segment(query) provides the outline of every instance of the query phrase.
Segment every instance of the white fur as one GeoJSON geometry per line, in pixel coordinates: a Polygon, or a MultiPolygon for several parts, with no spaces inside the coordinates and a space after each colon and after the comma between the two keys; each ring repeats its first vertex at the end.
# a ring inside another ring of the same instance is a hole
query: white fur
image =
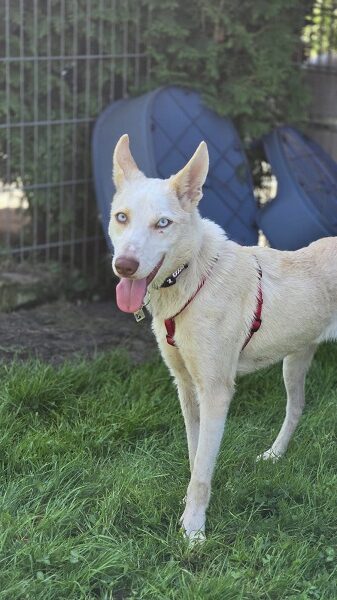
{"type": "Polygon", "coordinates": [[[201,538],[205,529],[205,517],[210,495],[211,479],[223,432],[227,413],[233,394],[236,375],[251,372],[282,360],[287,397],[286,417],[275,442],[260,458],[276,460],[285,452],[304,407],[304,386],[305,376],[319,341],[337,338],[337,238],[326,238],[295,252],[283,252],[265,247],[243,247],[227,239],[222,229],[212,222],[199,216],[197,206],[208,167],[207,146],[203,143],[183,170],[168,180],[148,179],[135,168],[129,149],[127,136],[123,136],[117,146],[114,155],[114,168],[117,191],[113,200],[109,232],[115,249],[113,264],[118,256],[126,255],[140,262],[135,278],[145,278],[164,256],[162,266],[149,287],[150,308],[153,318],[153,329],[163,357],[175,380],[186,427],[191,475],[186,497],[186,506],[181,520],[186,536],[191,540],[201,538]],[[255,312],[258,284],[257,261],[261,264],[263,297],[262,326],[242,351],[255,312]],[[164,320],[178,312],[195,291],[206,273],[208,280],[193,301],[176,319],[175,349],[166,343],[164,320]],[[189,265],[178,278],[176,285],[165,289],[159,287],[163,280],[184,263],[189,265]],[[158,230],[153,226],[163,216],[173,221],[166,229],[158,230]],[[115,216],[119,211],[127,212],[129,218],[126,226],[117,222],[115,216]]]}

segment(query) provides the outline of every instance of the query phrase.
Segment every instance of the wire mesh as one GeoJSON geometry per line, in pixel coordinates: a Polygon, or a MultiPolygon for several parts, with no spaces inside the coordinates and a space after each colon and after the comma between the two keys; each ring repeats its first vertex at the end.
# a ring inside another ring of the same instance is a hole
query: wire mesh
{"type": "Polygon", "coordinates": [[[0,77],[2,93],[0,97],[0,256],[12,255],[23,261],[28,257],[34,260],[66,262],[85,271],[90,266],[97,270],[102,244],[102,235],[93,194],[90,154],[90,142],[93,123],[103,108],[112,101],[128,95],[130,86],[139,87],[141,80],[146,78],[147,64],[146,54],[140,36],[140,10],[138,6],[131,11],[126,0],[4,0],[0,5],[0,77]]]}

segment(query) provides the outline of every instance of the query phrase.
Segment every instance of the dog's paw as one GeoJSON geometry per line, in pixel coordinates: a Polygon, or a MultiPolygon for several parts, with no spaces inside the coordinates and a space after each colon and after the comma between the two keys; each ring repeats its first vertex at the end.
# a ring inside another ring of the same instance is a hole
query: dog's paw
{"type": "Polygon", "coordinates": [[[184,512],[180,519],[181,528],[181,532],[188,541],[189,548],[206,540],[205,533],[205,515],[204,511],[194,511],[190,509],[185,508],[184,512]]]}
{"type": "Polygon", "coordinates": [[[191,532],[187,539],[188,539],[188,544],[189,548],[192,548],[205,542],[206,538],[204,531],[198,530],[199,531],[195,531],[191,532]]]}
{"type": "Polygon", "coordinates": [[[203,543],[206,539],[206,537],[204,531],[200,530],[196,531],[191,531],[188,535],[184,527],[182,525],[179,532],[183,537],[186,541],[188,545],[188,548],[192,548],[198,545],[203,543]]]}
{"type": "Polygon", "coordinates": [[[256,462],[270,460],[271,462],[275,462],[281,458],[281,454],[276,453],[271,447],[270,449],[269,449],[263,453],[257,456],[256,462]]]}

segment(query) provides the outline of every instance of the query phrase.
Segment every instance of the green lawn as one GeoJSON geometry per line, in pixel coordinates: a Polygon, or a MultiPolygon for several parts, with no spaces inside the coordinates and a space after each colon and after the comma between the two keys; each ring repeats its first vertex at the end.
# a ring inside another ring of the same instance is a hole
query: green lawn
{"type": "Polygon", "coordinates": [[[284,412],[284,396],[280,366],[240,379],[231,409],[217,466],[207,524],[207,542],[190,550],[178,533],[178,523],[188,478],[187,452],[182,419],[175,393],[166,369],[159,361],[133,368],[125,356],[110,354],[91,361],[64,365],[60,370],[35,362],[0,367],[1,431],[0,599],[58,600],[67,599],[232,600],[249,599],[336,599],[337,465],[336,429],[337,385],[337,346],[326,345],[318,352],[309,375],[307,387],[307,408],[286,456],[277,464],[255,463],[256,455],[269,447],[281,424],[284,412]]]}

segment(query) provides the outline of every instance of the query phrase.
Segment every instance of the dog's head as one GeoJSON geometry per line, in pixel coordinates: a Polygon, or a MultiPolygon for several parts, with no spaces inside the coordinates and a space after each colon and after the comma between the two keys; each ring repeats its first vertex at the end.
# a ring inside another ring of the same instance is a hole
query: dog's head
{"type": "Polygon", "coordinates": [[[201,142],[195,153],[185,167],[176,174],[165,180],[146,177],[138,168],[130,152],[128,135],[123,135],[117,143],[113,157],[113,178],[116,190],[112,203],[109,233],[114,247],[113,270],[121,279],[117,294],[117,302],[120,309],[129,312],[135,312],[142,306],[148,285],[157,280],[164,281],[165,277],[187,262],[193,250],[193,239],[192,230],[198,227],[198,213],[197,206],[202,196],[202,188],[208,172],[209,162],[206,142],[201,142]]]}

